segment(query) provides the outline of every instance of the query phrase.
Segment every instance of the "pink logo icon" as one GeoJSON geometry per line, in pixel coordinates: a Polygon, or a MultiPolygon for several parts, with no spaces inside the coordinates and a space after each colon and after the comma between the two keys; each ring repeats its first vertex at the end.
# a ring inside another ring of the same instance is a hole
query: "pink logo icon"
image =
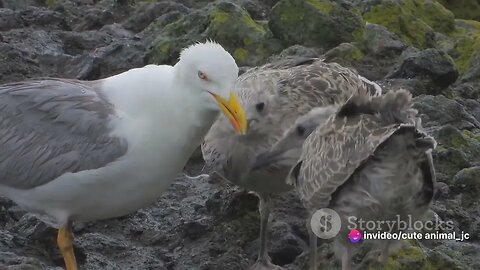
{"type": "Polygon", "coordinates": [[[355,229],[353,229],[349,232],[348,237],[351,243],[356,243],[360,241],[362,237],[362,236],[359,230],[355,229]]]}

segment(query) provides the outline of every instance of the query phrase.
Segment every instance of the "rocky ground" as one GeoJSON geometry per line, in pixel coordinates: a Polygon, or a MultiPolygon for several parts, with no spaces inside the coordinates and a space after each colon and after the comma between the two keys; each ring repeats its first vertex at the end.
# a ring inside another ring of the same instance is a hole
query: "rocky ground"
{"type": "MultiPolygon", "coordinates": [[[[415,106],[422,114],[424,125],[440,144],[433,154],[438,177],[438,191],[429,216],[454,221],[455,230],[469,232],[472,238],[465,242],[445,241],[422,241],[421,245],[408,243],[389,259],[387,269],[480,269],[480,48],[480,3],[476,0],[449,1],[417,0],[279,0],[200,1],[190,0],[171,1],[95,0],[0,0],[0,83],[34,77],[54,76],[94,80],[149,63],[174,63],[181,48],[198,40],[215,39],[229,50],[241,66],[254,66],[290,55],[317,56],[355,68],[364,76],[379,83],[386,89],[406,88],[415,94],[415,106]]],[[[160,269],[245,270],[254,262],[257,250],[258,218],[256,197],[215,178],[192,180],[180,176],[156,204],[124,218],[100,222],[75,225],[75,247],[82,269],[160,269]]],[[[63,262],[55,246],[55,232],[5,199],[0,199],[0,269],[61,269],[63,262]]],[[[306,269],[308,240],[304,224],[305,212],[293,193],[276,197],[271,240],[271,256],[274,262],[288,269],[306,269]]],[[[333,258],[331,243],[321,244],[319,251],[324,269],[339,269],[339,264],[333,258]]],[[[191,174],[199,173],[203,166],[200,157],[193,157],[186,169],[191,174]]]]}

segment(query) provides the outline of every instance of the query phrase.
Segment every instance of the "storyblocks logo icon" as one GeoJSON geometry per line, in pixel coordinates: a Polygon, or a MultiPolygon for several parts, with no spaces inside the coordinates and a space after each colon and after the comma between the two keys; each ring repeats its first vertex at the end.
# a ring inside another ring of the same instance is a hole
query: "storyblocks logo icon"
{"type": "Polygon", "coordinates": [[[341,221],[340,217],[337,212],[329,208],[323,208],[313,213],[311,220],[311,227],[313,232],[320,238],[325,239],[329,239],[335,237],[339,232],[341,228],[341,221]]]}

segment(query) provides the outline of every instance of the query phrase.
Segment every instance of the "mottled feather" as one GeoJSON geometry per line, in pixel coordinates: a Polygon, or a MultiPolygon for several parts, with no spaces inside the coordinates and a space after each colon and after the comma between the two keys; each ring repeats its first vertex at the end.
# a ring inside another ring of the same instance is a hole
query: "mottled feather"
{"type": "MultiPolygon", "coordinates": [[[[246,112],[249,123],[247,136],[239,137],[234,135],[226,120],[222,117],[215,122],[202,145],[202,152],[206,163],[219,173],[231,175],[233,179],[228,179],[242,186],[241,179],[244,175],[236,176],[228,170],[245,172],[245,168],[233,168],[231,160],[236,159],[236,164],[243,163],[247,165],[256,155],[267,150],[280,139],[284,133],[295,121],[298,117],[306,114],[314,107],[344,103],[357,88],[367,86],[366,82],[354,71],[334,63],[326,63],[316,58],[292,58],[251,69],[238,78],[236,85],[236,92],[242,105],[246,112]],[[254,107],[260,102],[264,103],[264,109],[260,112],[254,107]]],[[[369,90],[372,94],[376,94],[376,88],[369,86],[369,90]]],[[[273,166],[265,170],[273,172],[277,169],[273,166]]]]}
{"type": "Polygon", "coordinates": [[[394,134],[404,129],[412,129],[418,137],[428,137],[425,133],[417,129],[418,123],[414,117],[417,112],[413,109],[409,108],[411,97],[407,91],[390,92],[380,97],[371,97],[362,89],[358,94],[354,95],[340,110],[323,125],[319,127],[308,137],[303,146],[302,154],[299,162],[292,170],[291,180],[295,185],[302,199],[308,207],[320,208],[328,206],[334,192],[348,180],[352,174],[366,162],[384,142],[394,134]]]}

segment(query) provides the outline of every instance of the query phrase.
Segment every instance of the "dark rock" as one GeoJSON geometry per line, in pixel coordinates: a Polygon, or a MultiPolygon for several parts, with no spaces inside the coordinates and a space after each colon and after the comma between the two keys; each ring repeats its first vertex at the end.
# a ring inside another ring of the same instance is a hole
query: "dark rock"
{"type": "Polygon", "coordinates": [[[84,15],[82,17],[82,22],[76,25],[75,28],[76,31],[81,31],[88,30],[99,29],[105,25],[110,24],[114,22],[114,14],[109,10],[102,10],[94,8],[90,9],[88,9],[84,11],[84,15]]]}
{"type": "Polygon", "coordinates": [[[239,65],[256,65],[262,63],[274,52],[280,51],[281,47],[276,40],[272,38],[271,34],[265,26],[253,20],[245,10],[233,3],[221,1],[215,4],[211,4],[200,10],[194,11],[188,15],[178,14],[173,22],[166,25],[163,19],[155,23],[166,26],[164,27],[151,26],[148,28],[161,29],[159,33],[155,31],[155,40],[151,43],[147,57],[149,63],[171,63],[175,62],[182,48],[189,45],[194,41],[200,41],[208,39],[212,39],[222,44],[233,56],[239,65]]]}
{"type": "Polygon", "coordinates": [[[456,18],[476,20],[480,20],[480,3],[476,0],[457,0],[453,1],[447,0],[438,0],[441,4],[450,10],[454,13],[456,18]]]}
{"type": "Polygon", "coordinates": [[[335,62],[340,64],[340,65],[349,67],[354,66],[354,64],[359,62],[363,58],[363,54],[359,48],[355,44],[349,43],[343,43],[338,46],[326,52],[322,57],[327,62],[335,62]]]}
{"type": "Polygon", "coordinates": [[[124,28],[137,33],[143,30],[151,23],[160,16],[173,12],[188,13],[188,8],[181,4],[177,3],[173,1],[161,1],[163,2],[147,3],[139,3],[133,13],[123,24],[124,28]]]}
{"type": "Polygon", "coordinates": [[[420,51],[407,52],[400,58],[402,58],[401,62],[396,67],[388,76],[388,78],[419,78],[423,80],[430,81],[435,85],[441,88],[445,88],[455,82],[458,76],[458,72],[452,59],[444,52],[433,49],[428,49],[420,51]]]}
{"type": "Polygon", "coordinates": [[[460,79],[463,82],[477,82],[480,86],[480,52],[475,53],[477,54],[472,54],[472,56],[470,60],[469,65],[467,69],[460,79]]]}
{"type": "Polygon", "coordinates": [[[385,26],[390,31],[398,35],[405,44],[421,48],[433,47],[434,43],[435,31],[443,33],[451,33],[454,29],[454,17],[452,13],[433,0],[409,0],[401,1],[380,0],[376,1],[358,1],[365,21],[385,26]]]}
{"type": "Polygon", "coordinates": [[[89,80],[102,78],[123,72],[134,67],[141,67],[145,65],[145,48],[142,43],[128,40],[123,40],[111,44],[106,47],[100,48],[87,57],[89,60],[87,66],[84,65],[83,71],[76,77],[80,79],[89,79],[89,80]]]}
{"type": "Polygon", "coordinates": [[[24,52],[20,51],[13,45],[6,44],[4,43],[0,43],[0,62],[2,62],[2,65],[0,65],[0,82],[6,83],[4,82],[16,81],[20,80],[28,76],[41,76],[42,72],[39,67],[38,63],[32,59],[24,52]]]}
{"type": "Polygon", "coordinates": [[[472,207],[475,203],[477,206],[480,202],[478,199],[478,195],[480,192],[480,167],[472,167],[470,168],[466,168],[460,171],[455,175],[453,179],[453,183],[455,187],[457,193],[461,194],[461,204],[466,207],[472,207]]]}
{"type": "Polygon", "coordinates": [[[303,251],[306,247],[305,242],[297,236],[293,234],[292,230],[289,224],[282,222],[272,222],[271,227],[271,234],[272,232],[271,242],[273,242],[271,246],[270,256],[275,264],[282,266],[293,263],[296,259],[303,251]]]}
{"type": "Polygon", "coordinates": [[[383,26],[371,23],[367,23],[365,29],[364,38],[363,44],[368,52],[376,56],[383,58],[390,57],[398,57],[405,47],[404,43],[401,40],[396,34],[390,32],[383,26]]]}
{"type": "Polygon", "coordinates": [[[464,106],[467,112],[468,111],[476,120],[480,121],[480,103],[479,99],[465,98],[466,99],[458,98],[455,100],[464,106]]]}
{"type": "Polygon", "coordinates": [[[454,91],[459,95],[465,98],[476,99],[480,98],[480,50],[473,54],[470,59],[469,64],[467,68],[464,73],[459,80],[458,84],[454,87],[454,91]]]}
{"type": "Polygon", "coordinates": [[[480,128],[480,122],[458,102],[441,95],[435,96],[424,95],[414,98],[414,108],[418,109],[422,115],[423,125],[427,127],[438,127],[450,124],[459,129],[464,129],[471,130],[480,128]]]}
{"type": "Polygon", "coordinates": [[[480,55],[480,22],[467,20],[455,20],[455,32],[449,35],[449,41],[438,44],[439,48],[446,47],[441,50],[447,51],[451,55],[455,62],[461,74],[463,74],[467,69],[472,68],[471,63],[475,56],[480,55]]]}
{"type": "Polygon", "coordinates": [[[104,32],[94,31],[75,32],[71,31],[60,31],[56,33],[61,40],[63,44],[63,49],[65,53],[72,56],[81,55],[86,53],[93,52],[98,48],[106,46],[114,41],[113,37],[104,32]]]}
{"type": "Polygon", "coordinates": [[[238,1],[238,4],[247,11],[254,20],[265,20],[269,14],[270,12],[270,6],[266,3],[264,3],[269,1],[246,0],[240,0],[242,1],[238,1]]]}
{"type": "Polygon", "coordinates": [[[0,8],[0,31],[6,31],[15,28],[19,28],[23,27],[23,22],[19,13],[10,9],[2,8],[0,8]]]}
{"type": "Polygon", "coordinates": [[[414,78],[410,79],[406,79],[400,78],[398,79],[386,79],[381,82],[381,83],[386,91],[390,90],[405,89],[411,92],[413,96],[417,96],[425,94],[429,93],[428,92],[425,86],[422,82],[421,80],[414,78]]]}
{"type": "Polygon", "coordinates": [[[469,99],[479,99],[480,97],[480,86],[475,83],[462,83],[462,84],[454,86],[453,90],[454,92],[455,93],[461,97],[469,99]]]}
{"type": "Polygon", "coordinates": [[[16,10],[26,9],[27,7],[32,6],[39,6],[42,4],[43,0],[2,0],[1,2],[0,0],[1,7],[16,10]]]}
{"type": "Polygon", "coordinates": [[[444,174],[446,179],[449,179],[459,171],[472,165],[468,160],[466,154],[459,150],[452,148],[446,149],[440,147],[433,152],[434,163],[437,174],[444,174]]]}
{"type": "Polygon", "coordinates": [[[310,57],[312,58],[319,57],[321,53],[320,54],[321,50],[315,48],[311,48],[305,47],[301,45],[294,45],[287,48],[282,51],[277,55],[275,55],[271,56],[268,60],[268,62],[275,62],[282,59],[293,56],[304,57],[310,57]]]}
{"type": "Polygon", "coordinates": [[[443,182],[437,181],[435,199],[444,199],[449,197],[450,195],[450,190],[449,185],[443,182]]]}
{"type": "Polygon", "coordinates": [[[48,27],[50,29],[54,29],[69,30],[69,27],[65,19],[65,17],[62,13],[45,8],[29,7],[29,8],[20,12],[20,15],[24,25],[36,28],[48,27]]]}
{"type": "Polygon", "coordinates": [[[210,229],[208,224],[208,220],[204,218],[197,220],[188,222],[184,224],[183,224],[182,228],[184,232],[185,236],[192,240],[195,240],[205,235],[208,230],[210,229]]]}
{"type": "Polygon", "coordinates": [[[286,46],[298,44],[310,47],[320,47],[326,49],[333,48],[341,43],[353,41],[362,37],[363,31],[363,25],[360,15],[341,6],[335,2],[327,0],[317,0],[313,1],[303,0],[282,0],[273,7],[270,18],[269,26],[275,36],[281,40],[286,46]]]}

